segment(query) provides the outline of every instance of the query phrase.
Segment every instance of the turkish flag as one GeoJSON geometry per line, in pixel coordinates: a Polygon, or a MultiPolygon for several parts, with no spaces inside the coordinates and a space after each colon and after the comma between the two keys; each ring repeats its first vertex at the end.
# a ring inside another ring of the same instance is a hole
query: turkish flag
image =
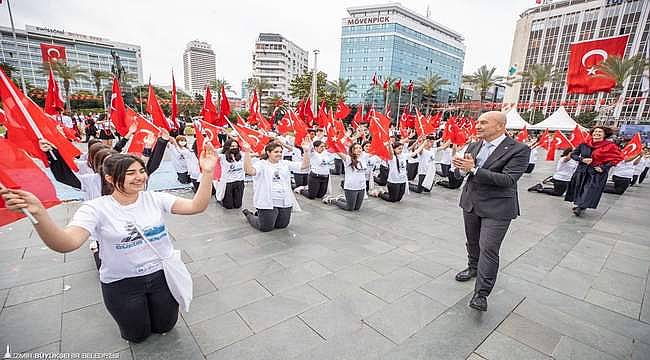
{"type": "Polygon", "coordinates": [[[642,153],[643,147],[642,148],[640,133],[637,132],[624,148],[622,150],[623,156],[627,159],[635,157],[642,153]]]}
{"type": "Polygon", "coordinates": [[[608,92],[615,86],[615,80],[604,76],[598,69],[598,65],[609,57],[614,56],[623,57],[628,40],[629,35],[615,37],[572,43],[570,47],[570,54],[567,75],[567,93],[575,93],[590,94],[601,91],[608,92]]]}
{"type": "Polygon", "coordinates": [[[200,113],[204,120],[212,124],[216,124],[218,116],[217,115],[217,110],[215,105],[212,100],[211,92],[209,86],[206,86],[206,90],[205,94],[203,107],[200,113]]]}
{"type": "Polygon", "coordinates": [[[146,110],[152,117],[153,123],[157,126],[165,129],[169,132],[171,129],[169,124],[157,99],[153,88],[151,84],[149,84],[148,97],[146,110]]]}
{"type": "MultiPolygon", "coordinates": [[[[236,125],[231,123],[231,127],[236,131],[240,139],[248,144],[253,152],[257,153],[261,153],[266,145],[268,144],[271,138],[253,129],[243,126],[236,125]]],[[[240,123],[245,123],[243,119],[238,115],[240,123]]]]}
{"type": "Polygon", "coordinates": [[[584,135],[579,126],[577,124],[569,138],[569,140],[573,146],[574,147],[576,147],[581,144],[585,142],[584,135]]]}
{"type": "Polygon", "coordinates": [[[284,135],[286,135],[288,132],[293,130],[292,126],[291,125],[291,121],[289,113],[285,113],[285,114],[282,118],[277,124],[276,128],[279,134],[284,135]]]}
{"type": "Polygon", "coordinates": [[[335,120],[333,114],[332,116],[330,111],[330,115],[328,123],[326,125],[327,139],[327,143],[328,151],[334,153],[346,153],[345,145],[343,144],[343,140],[345,136],[345,131],[342,122],[339,126],[336,122],[340,123],[340,120],[335,120]]]}
{"type": "Polygon", "coordinates": [[[44,109],[47,114],[53,115],[57,115],[64,110],[65,106],[64,102],[60,94],[58,84],[54,78],[53,70],[50,67],[48,82],[48,88],[45,103],[44,109]]]}
{"type": "Polygon", "coordinates": [[[230,115],[231,111],[229,102],[227,98],[224,86],[222,86],[221,91],[221,113],[225,116],[230,115]]]}
{"type": "Polygon", "coordinates": [[[118,80],[114,77],[113,81],[111,98],[110,107],[110,118],[117,131],[121,136],[125,136],[128,131],[128,125],[126,119],[126,109],[119,84],[118,80]]]}
{"type": "Polygon", "coordinates": [[[524,128],[518,133],[516,137],[516,141],[523,143],[528,139],[528,132],[526,127],[524,125],[524,128]]]}
{"type": "Polygon", "coordinates": [[[355,129],[356,130],[360,123],[361,124],[363,121],[363,104],[359,104],[359,107],[358,105],[357,110],[352,120],[351,124],[354,130],[355,129]]]}
{"type": "Polygon", "coordinates": [[[129,126],[135,121],[137,125],[137,129],[132,138],[127,153],[133,153],[142,154],[145,145],[144,140],[148,135],[152,135],[157,138],[160,133],[160,129],[130,108],[126,108],[126,115],[127,123],[129,126]]]}
{"type": "Polygon", "coordinates": [[[21,143],[27,145],[24,149],[28,151],[31,155],[40,159],[46,164],[48,164],[46,156],[40,149],[38,143],[39,139],[44,139],[52,143],[58,151],[60,156],[73,171],[79,171],[74,159],[82,153],[57,129],[57,123],[50,118],[41,108],[19,90],[14,83],[9,80],[3,71],[0,71],[0,96],[9,127],[9,139],[13,142],[12,137],[17,136],[21,143]]]}
{"type": "Polygon", "coordinates": [[[536,145],[545,149],[548,150],[550,146],[551,140],[551,136],[549,135],[549,131],[550,130],[546,129],[539,138],[538,141],[536,145]]]}
{"type": "Polygon", "coordinates": [[[323,100],[318,110],[316,120],[316,124],[319,128],[324,129],[327,125],[329,120],[326,112],[325,105],[325,101],[323,100]]]}
{"type": "MultiPolygon", "coordinates": [[[[216,134],[217,132],[214,128],[218,129],[220,128],[201,120],[197,120],[193,122],[193,127],[195,131],[195,138],[197,150],[198,157],[200,158],[204,145],[206,141],[206,136],[202,135],[205,133],[207,136],[207,140],[212,144],[214,148],[218,148],[222,146],[221,145],[216,134]]],[[[213,174],[213,180],[219,180],[221,176],[221,164],[218,160],[213,174]]]]}
{"type": "Polygon", "coordinates": [[[42,59],[43,63],[48,63],[52,61],[63,60],[67,59],[66,58],[65,46],[43,43],[40,44],[42,55],[42,59]]]}
{"type": "Polygon", "coordinates": [[[546,160],[551,161],[555,160],[555,154],[556,150],[560,150],[568,148],[572,148],[573,146],[569,140],[558,130],[556,130],[550,143],[548,148],[546,160]]]}
{"type": "Polygon", "coordinates": [[[259,119],[258,115],[259,109],[259,99],[256,90],[253,90],[253,93],[252,98],[250,102],[249,109],[249,114],[247,119],[249,125],[256,125],[259,119]]]}
{"type": "MultiPolygon", "coordinates": [[[[47,176],[27,155],[24,151],[18,148],[9,140],[0,138],[0,184],[4,187],[12,189],[21,189],[33,193],[43,204],[47,208],[57,205],[61,202],[56,195],[56,191],[50,180],[47,176]]],[[[0,198],[0,226],[6,225],[26,216],[20,212],[9,211],[6,207],[2,198],[0,198]]]]}
{"type": "Polygon", "coordinates": [[[338,119],[343,119],[347,117],[350,113],[351,111],[349,107],[348,107],[341,99],[337,105],[335,116],[338,119]]]}
{"type": "Polygon", "coordinates": [[[294,143],[297,147],[301,146],[304,139],[308,133],[308,128],[306,124],[298,117],[296,113],[290,110],[289,113],[289,118],[291,123],[291,127],[292,127],[294,131],[295,139],[294,143]]]}

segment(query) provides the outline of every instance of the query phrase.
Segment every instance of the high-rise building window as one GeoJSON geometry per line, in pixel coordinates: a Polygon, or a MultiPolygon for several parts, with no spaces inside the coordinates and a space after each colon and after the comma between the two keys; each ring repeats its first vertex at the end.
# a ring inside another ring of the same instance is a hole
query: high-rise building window
{"type": "Polygon", "coordinates": [[[383,62],[383,57],[379,57],[379,62],[383,62]]]}

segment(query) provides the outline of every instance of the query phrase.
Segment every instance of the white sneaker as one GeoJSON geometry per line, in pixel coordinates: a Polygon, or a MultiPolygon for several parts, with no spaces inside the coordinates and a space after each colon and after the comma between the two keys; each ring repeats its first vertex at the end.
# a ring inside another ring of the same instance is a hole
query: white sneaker
{"type": "Polygon", "coordinates": [[[293,193],[300,194],[301,190],[305,189],[307,187],[305,186],[298,186],[300,187],[296,187],[293,191],[295,192],[293,193]]]}

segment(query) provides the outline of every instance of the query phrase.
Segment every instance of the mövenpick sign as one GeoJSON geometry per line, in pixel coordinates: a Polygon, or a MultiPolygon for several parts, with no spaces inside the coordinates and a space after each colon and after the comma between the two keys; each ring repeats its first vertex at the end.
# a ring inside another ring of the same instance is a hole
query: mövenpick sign
{"type": "Polygon", "coordinates": [[[390,17],[388,16],[379,16],[375,17],[355,18],[351,18],[347,19],[347,25],[356,25],[373,24],[377,24],[386,23],[390,22],[390,17]]]}

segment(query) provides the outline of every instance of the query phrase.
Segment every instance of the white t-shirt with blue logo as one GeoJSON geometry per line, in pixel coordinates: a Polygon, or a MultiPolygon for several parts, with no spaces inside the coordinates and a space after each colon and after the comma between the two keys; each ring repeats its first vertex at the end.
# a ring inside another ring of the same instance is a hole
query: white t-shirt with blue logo
{"type": "Polygon", "coordinates": [[[226,155],[222,154],[219,154],[221,168],[222,170],[222,179],[227,183],[238,181],[245,181],[245,176],[243,164],[243,155],[239,161],[233,160],[233,162],[228,162],[226,159],[226,155]]]}
{"type": "Polygon", "coordinates": [[[140,229],[162,257],[168,257],[173,249],[164,221],[164,214],[169,213],[177,197],[167,193],[148,191],[139,192],[138,199],[133,204],[121,205],[110,195],[99,197],[93,200],[84,202],[74,215],[68,226],[77,226],[89,231],[92,237],[98,239],[100,248],[99,253],[102,261],[100,269],[100,282],[105,283],[111,283],[122,279],[150,274],[162,269],[160,261],[149,245],[143,240],[136,228],[140,229]]]}

